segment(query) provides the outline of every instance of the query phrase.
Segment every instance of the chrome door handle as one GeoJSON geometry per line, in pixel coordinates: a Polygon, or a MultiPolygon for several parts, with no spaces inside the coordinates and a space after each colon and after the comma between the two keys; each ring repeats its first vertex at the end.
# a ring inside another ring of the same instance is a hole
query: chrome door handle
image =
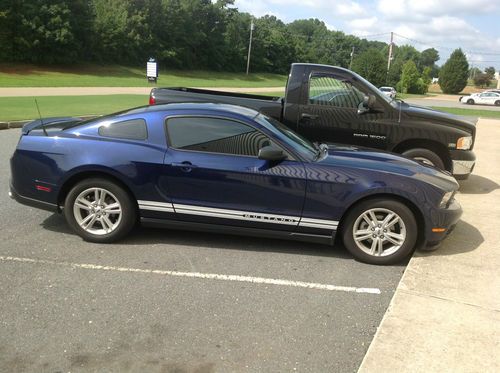
{"type": "Polygon", "coordinates": [[[170,166],[175,167],[182,168],[180,169],[185,172],[189,172],[193,169],[198,167],[197,166],[188,161],[183,161],[185,162],[175,162],[170,164],[170,166]]]}
{"type": "Polygon", "coordinates": [[[302,119],[313,120],[317,119],[320,117],[317,115],[312,114],[305,113],[301,114],[301,116],[302,119]]]}

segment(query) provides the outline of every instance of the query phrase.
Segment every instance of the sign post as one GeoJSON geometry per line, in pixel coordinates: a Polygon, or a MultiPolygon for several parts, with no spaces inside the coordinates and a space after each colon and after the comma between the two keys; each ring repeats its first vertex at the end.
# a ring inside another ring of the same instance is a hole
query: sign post
{"type": "Polygon", "coordinates": [[[156,61],[153,57],[150,57],[147,63],[147,76],[148,82],[157,83],[158,75],[158,65],[156,61]]]}

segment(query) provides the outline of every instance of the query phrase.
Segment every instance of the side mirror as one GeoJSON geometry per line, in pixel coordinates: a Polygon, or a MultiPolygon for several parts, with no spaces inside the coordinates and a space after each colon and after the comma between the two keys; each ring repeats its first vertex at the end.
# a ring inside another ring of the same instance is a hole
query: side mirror
{"type": "Polygon", "coordinates": [[[364,95],[363,101],[359,104],[357,113],[360,115],[365,113],[370,112],[371,109],[374,108],[376,101],[376,97],[371,94],[367,94],[369,95],[364,95]]]}
{"type": "Polygon", "coordinates": [[[279,161],[283,160],[287,157],[286,156],[282,150],[278,148],[271,145],[270,145],[262,147],[259,151],[258,156],[259,159],[270,161],[279,161]]]}

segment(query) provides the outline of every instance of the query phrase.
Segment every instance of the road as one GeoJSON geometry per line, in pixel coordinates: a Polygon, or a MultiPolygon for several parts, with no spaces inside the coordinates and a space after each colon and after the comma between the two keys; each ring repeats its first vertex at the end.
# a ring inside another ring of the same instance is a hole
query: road
{"type": "Polygon", "coordinates": [[[500,111],[500,107],[495,106],[481,105],[468,105],[458,102],[458,96],[455,101],[450,100],[436,99],[430,97],[427,98],[417,98],[405,99],[404,101],[412,105],[426,106],[439,107],[445,107],[466,109],[489,110],[496,111],[500,111]]]}
{"type": "Polygon", "coordinates": [[[0,250],[0,372],[264,372],[292,371],[309,372],[355,372],[360,364],[398,284],[405,266],[370,266],[355,261],[341,246],[333,248],[310,244],[264,239],[138,228],[130,237],[117,244],[103,245],[86,243],[70,232],[61,216],[19,205],[7,196],[9,173],[8,162],[19,136],[19,130],[0,130],[1,183],[0,250]],[[301,287],[298,281],[317,284],[316,288],[301,287]],[[358,292],[362,288],[380,289],[380,293],[358,292]],[[329,287],[324,285],[346,286],[351,288],[329,287]]]}

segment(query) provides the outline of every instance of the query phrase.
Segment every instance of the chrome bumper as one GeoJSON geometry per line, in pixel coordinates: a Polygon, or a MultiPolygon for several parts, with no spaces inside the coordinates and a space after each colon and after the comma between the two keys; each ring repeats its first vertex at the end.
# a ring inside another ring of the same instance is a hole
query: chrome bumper
{"type": "Polygon", "coordinates": [[[475,163],[475,161],[458,160],[452,160],[453,170],[453,175],[469,175],[472,171],[474,167],[475,163]]]}

